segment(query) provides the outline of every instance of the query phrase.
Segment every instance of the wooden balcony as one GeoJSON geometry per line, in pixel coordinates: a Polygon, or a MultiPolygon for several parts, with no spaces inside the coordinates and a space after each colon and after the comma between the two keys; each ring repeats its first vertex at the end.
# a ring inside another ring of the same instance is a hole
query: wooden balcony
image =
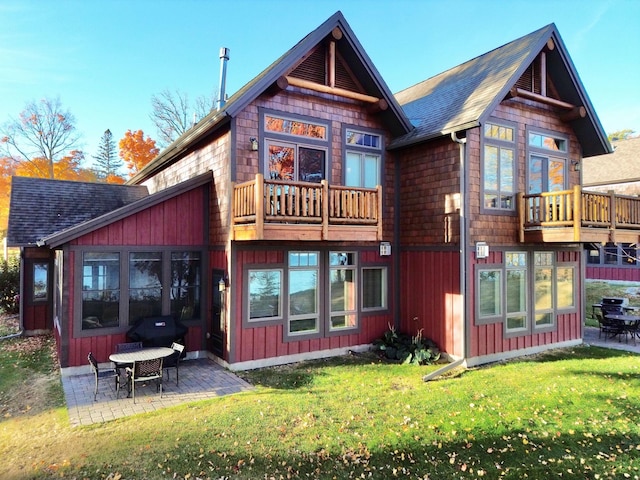
{"type": "Polygon", "coordinates": [[[233,186],[232,223],[232,239],[239,241],[263,240],[324,241],[382,241],[382,200],[381,187],[373,188],[360,188],[330,185],[326,180],[317,183],[265,180],[263,174],[257,174],[255,180],[233,186]]]}
{"type": "Polygon", "coordinates": [[[520,222],[519,242],[549,242],[638,243],[640,239],[640,197],[616,195],[612,193],[603,193],[582,191],[579,185],[570,190],[528,195],[518,194],[518,210],[520,222]]]}

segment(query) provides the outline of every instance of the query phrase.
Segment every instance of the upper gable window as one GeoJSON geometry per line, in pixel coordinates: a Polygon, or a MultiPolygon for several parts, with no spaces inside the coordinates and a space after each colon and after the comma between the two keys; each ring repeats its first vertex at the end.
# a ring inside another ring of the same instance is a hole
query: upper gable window
{"type": "Polygon", "coordinates": [[[540,148],[546,150],[556,151],[561,152],[567,152],[567,140],[563,138],[558,138],[551,136],[533,132],[529,132],[529,146],[534,147],[540,148]]]}
{"type": "Polygon", "coordinates": [[[314,121],[306,118],[291,118],[270,113],[264,113],[263,119],[264,143],[264,167],[265,177],[273,180],[296,181],[318,183],[325,178],[328,170],[329,132],[328,124],[314,121]]]}
{"type": "Polygon", "coordinates": [[[327,140],[327,126],[325,125],[295,120],[282,117],[278,117],[270,115],[265,115],[265,130],[269,132],[274,132],[284,134],[323,140],[327,140]]]}
{"type": "Polygon", "coordinates": [[[485,209],[501,211],[514,211],[515,207],[516,153],[516,128],[507,124],[485,123],[483,133],[484,139],[483,162],[483,205],[485,209]]]}

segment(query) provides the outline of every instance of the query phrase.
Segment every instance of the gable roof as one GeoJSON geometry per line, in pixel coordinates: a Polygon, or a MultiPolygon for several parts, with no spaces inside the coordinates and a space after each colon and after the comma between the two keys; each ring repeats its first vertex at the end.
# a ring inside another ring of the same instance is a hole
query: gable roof
{"type": "Polygon", "coordinates": [[[350,70],[368,95],[375,96],[384,99],[388,105],[387,109],[379,113],[394,135],[401,135],[410,131],[413,127],[355,35],[342,13],[338,11],[317,28],[306,36],[228,99],[223,108],[212,112],[170,145],[127,183],[140,183],[175,159],[198,141],[236,116],[250,103],[272,86],[282,77],[289,73],[319,44],[332,35],[335,29],[339,30],[343,37],[336,43],[336,49],[348,65],[350,70]]]}
{"type": "Polygon", "coordinates": [[[582,168],[583,176],[583,187],[589,187],[636,182],[640,182],[640,136],[625,139],[615,140],[612,143],[614,150],[611,154],[599,157],[584,159],[582,168]]]}
{"type": "Polygon", "coordinates": [[[611,149],[604,131],[554,24],[551,24],[397,93],[396,98],[416,128],[411,132],[393,141],[389,148],[398,148],[481,125],[505,97],[551,39],[555,47],[546,53],[547,63],[547,75],[552,79],[562,101],[586,108],[586,116],[570,122],[581,144],[584,156],[589,156],[609,153],[611,149]]]}
{"type": "Polygon", "coordinates": [[[58,231],[47,236],[44,236],[38,240],[38,245],[41,246],[47,245],[53,249],[78,237],[135,214],[143,210],[154,206],[160,203],[198,187],[211,182],[214,174],[210,171],[207,172],[153,194],[146,196],[128,204],[120,207],[89,220],[72,226],[64,230],[58,231]]]}
{"type": "Polygon", "coordinates": [[[40,239],[56,232],[87,221],[148,196],[147,187],[97,183],[81,182],[14,176],[12,180],[7,240],[8,246],[23,246],[36,245],[40,239]]]}

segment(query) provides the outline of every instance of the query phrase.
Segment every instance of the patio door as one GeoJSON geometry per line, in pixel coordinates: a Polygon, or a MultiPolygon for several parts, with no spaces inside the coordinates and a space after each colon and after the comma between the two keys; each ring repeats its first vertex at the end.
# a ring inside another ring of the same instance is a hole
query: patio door
{"type": "Polygon", "coordinates": [[[223,358],[224,335],[225,327],[224,323],[225,321],[224,313],[225,309],[224,300],[224,292],[220,290],[219,286],[224,280],[224,270],[218,269],[214,269],[212,275],[211,291],[212,297],[212,306],[210,320],[211,323],[209,327],[210,336],[208,342],[208,347],[211,352],[218,357],[223,358]]]}

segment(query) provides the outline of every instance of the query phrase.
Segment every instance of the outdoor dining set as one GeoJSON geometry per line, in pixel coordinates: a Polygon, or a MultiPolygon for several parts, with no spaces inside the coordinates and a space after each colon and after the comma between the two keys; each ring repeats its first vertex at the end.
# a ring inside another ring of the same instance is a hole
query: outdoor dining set
{"type": "Polygon", "coordinates": [[[605,335],[605,340],[616,338],[620,341],[624,338],[627,343],[631,338],[636,344],[636,338],[640,338],[640,307],[630,306],[627,298],[608,297],[604,297],[600,303],[592,305],[594,316],[598,319],[600,330],[599,336],[605,335]]]}
{"type": "Polygon", "coordinates": [[[184,345],[176,342],[172,343],[171,347],[143,347],[143,342],[129,342],[116,344],[116,351],[110,355],[109,360],[113,363],[113,368],[100,368],[99,363],[90,351],[88,355],[88,360],[95,377],[94,402],[96,399],[100,380],[111,379],[115,380],[116,398],[118,398],[121,385],[124,379],[124,386],[127,390],[127,398],[132,397],[135,404],[135,396],[136,384],[149,384],[155,381],[156,388],[162,399],[163,379],[163,371],[167,371],[171,368],[175,368],[176,374],[176,385],[179,386],[179,362],[184,350],[184,345]]]}

